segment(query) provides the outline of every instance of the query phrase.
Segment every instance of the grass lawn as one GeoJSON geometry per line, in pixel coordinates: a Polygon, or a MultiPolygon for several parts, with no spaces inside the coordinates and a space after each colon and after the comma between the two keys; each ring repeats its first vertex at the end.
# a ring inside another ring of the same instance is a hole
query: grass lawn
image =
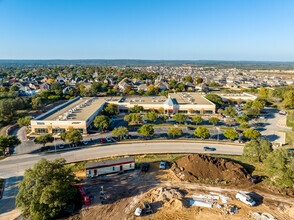
{"type": "Polygon", "coordinates": [[[289,147],[293,147],[294,133],[294,132],[290,131],[282,131],[285,132],[286,136],[286,147],[288,144],[289,147]]]}
{"type": "Polygon", "coordinates": [[[286,123],[288,127],[294,127],[294,121],[290,119],[292,118],[289,116],[287,116],[287,120],[286,123]]]}

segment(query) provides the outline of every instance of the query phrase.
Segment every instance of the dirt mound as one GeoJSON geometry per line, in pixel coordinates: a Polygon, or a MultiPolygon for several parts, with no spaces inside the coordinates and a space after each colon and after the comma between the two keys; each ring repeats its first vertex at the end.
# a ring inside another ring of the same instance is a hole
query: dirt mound
{"type": "Polygon", "coordinates": [[[150,196],[153,202],[158,201],[162,201],[166,200],[169,201],[173,199],[178,199],[183,197],[183,194],[177,189],[161,187],[158,188],[152,191],[150,196]]]}
{"type": "Polygon", "coordinates": [[[245,168],[239,164],[227,160],[222,158],[217,158],[209,156],[198,154],[193,154],[179,159],[173,164],[172,169],[178,178],[182,180],[192,182],[201,179],[221,181],[224,180],[232,182],[238,182],[247,181],[249,175],[245,168]]]}
{"type": "Polygon", "coordinates": [[[165,203],[164,206],[165,208],[180,209],[186,208],[190,205],[187,204],[187,200],[173,199],[169,200],[171,201],[165,203]]]}

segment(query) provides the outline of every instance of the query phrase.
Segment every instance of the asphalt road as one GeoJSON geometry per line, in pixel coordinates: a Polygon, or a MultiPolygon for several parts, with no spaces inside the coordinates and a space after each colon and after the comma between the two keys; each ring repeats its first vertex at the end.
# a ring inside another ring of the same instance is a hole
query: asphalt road
{"type": "Polygon", "coordinates": [[[206,146],[216,148],[215,154],[228,154],[241,155],[244,147],[231,145],[195,143],[166,142],[164,143],[144,143],[122,144],[115,144],[106,146],[84,149],[77,150],[54,154],[40,155],[34,154],[14,155],[1,161],[0,162],[0,178],[6,178],[7,182],[6,181],[3,197],[0,201],[0,220],[1,218],[1,214],[6,213],[14,209],[15,205],[15,197],[18,191],[17,186],[23,175],[25,169],[30,168],[42,158],[50,160],[58,158],[65,158],[67,162],[73,162],[93,159],[120,155],[152,153],[204,153],[203,147],[206,146]]]}
{"type": "Polygon", "coordinates": [[[204,153],[203,146],[213,147],[217,149],[212,153],[221,154],[228,154],[241,155],[244,147],[232,145],[214,144],[192,143],[171,142],[155,143],[147,143],[115,144],[104,146],[83,149],[75,150],[54,154],[41,155],[37,154],[14,155],[1,161],[0,162],[0,178],[7,178],[22,175],[25,169],[30,168],[37,162],[42,158],[51,160],[57,158],[65,158],[67,162],[71,162],[80,161],[104,157],[119,155],[135,154],[148,153],[204,153]]]}

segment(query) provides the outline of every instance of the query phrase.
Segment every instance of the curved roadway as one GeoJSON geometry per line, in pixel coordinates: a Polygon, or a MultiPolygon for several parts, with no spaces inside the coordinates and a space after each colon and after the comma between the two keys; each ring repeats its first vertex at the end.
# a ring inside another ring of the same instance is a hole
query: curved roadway
{"type": "Polygon", "coordinates": [[[54,154],[41,155],[35,154],[14,155],[1,161],[0,162],[0,178],[6,178],[6,183],[3,197],[0,201],[0,219],[7,218],[7,213],[15,208],[15,197],[18,191],[17,187],[20,180],[22,179],[25,169],[30,168],[42,158],[50,160],[58,158],[65,158],[67,162],[74,162],[98,158],[122,155],[140,154],[149,153],[204,153],[203,147],[205,146],[217,148],[215,152],[211,152],[215,154],[224,154],[241,155],[243,150],[242,146],[218,144],[171,142],[151,143],[145,142],[147,143],[136,143],[118,144],[96,147],[77,150],[54,154]]]}

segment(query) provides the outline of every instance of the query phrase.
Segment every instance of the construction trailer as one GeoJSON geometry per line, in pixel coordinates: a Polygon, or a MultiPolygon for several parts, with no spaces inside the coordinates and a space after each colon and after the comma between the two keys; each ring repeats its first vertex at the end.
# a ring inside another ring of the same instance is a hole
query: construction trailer
{"type": "Polygon", "coordinates": [[[127,158],[122,158],[110,160],[95,162],[87,163],[85,164],[86,174],[87,177],[92,177],[109,174],[113,173],[122,172],[129,170],[134,170],[135,168],[135,162],[134,158],[130,157],[125,157],[127,158]]]}

